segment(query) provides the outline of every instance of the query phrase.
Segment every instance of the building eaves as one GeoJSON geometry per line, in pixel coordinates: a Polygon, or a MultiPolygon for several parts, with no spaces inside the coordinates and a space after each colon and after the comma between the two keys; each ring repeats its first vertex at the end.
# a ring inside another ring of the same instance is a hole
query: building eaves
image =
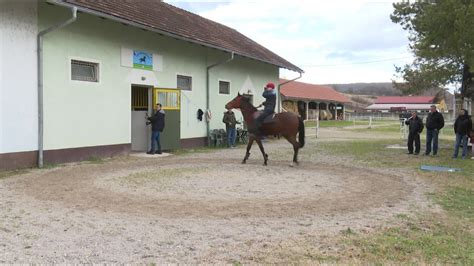
{"type": "Polygon", "coordinates": [[[138,1],[104,1],[82,0],[50,0],[49,2],[62,6],[71,7],[77,7],[79,11],[119,22],[181,40],[231,53],[273,65],[300,73],[305,73],[302,69],[291,63],[235,30],[231,28],[162,2],[158,0],[138,1]]]}

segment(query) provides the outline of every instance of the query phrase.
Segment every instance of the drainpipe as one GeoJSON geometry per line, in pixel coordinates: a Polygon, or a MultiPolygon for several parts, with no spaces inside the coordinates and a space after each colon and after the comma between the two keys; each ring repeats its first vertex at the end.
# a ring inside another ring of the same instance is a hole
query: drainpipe
{"type": "Polygon", "coordinates": [[[301,78],[302,76],[302,72],[298,72],[299,74],[299,76],[291,80],[286,81],[282,83],[278,84],[277,89],[278,96],[277,107],[278,112],[281,112],[281,97],[280,90],[281,86],[282,86],[286,84],[294,81],[301,78]]]}
{"type": "MultiPolygon", "coordinates": [[[[227,63],[233,60],[234,58],[234,52],[231,52],[231,57],[223,61],[207,66],[206,77],[206,112],[209,112],[210,110],[210,91],[209,72],[211,68],[227,63]]],[[[207,137],[209,140],[210,132],[210,120],[208,119],[206,119],[207,123],[206,122],[207,128],[207,137]]]]}
{"type": "Polygon", "coordinates": [[[43,117],[44,117],[43,110],[43,37],[48,33],[66,26],[73,22],[77,19],[77,10],[76,6],[71,8],[72,13],[72,17],[66,21],[46,29],[40,32],[37,37],[37,58],[38,80],[38,167],[41,168],[43,167],[43,134],[44,130],[43,117]]]}

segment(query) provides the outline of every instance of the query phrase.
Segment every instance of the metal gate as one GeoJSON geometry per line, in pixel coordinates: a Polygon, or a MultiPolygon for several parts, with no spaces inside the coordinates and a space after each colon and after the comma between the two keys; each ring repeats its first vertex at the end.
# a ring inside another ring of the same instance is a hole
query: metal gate
{"type": "Polygon", "coordinates": [[[160,103],[162,106],[162,108],[165,112],[165,127],[163,132],[160,137],[160,142],[163,150],[174,150],[180,148],[180,103],[181,105],[180,96],[180,89],[175,89],[153,88],[153,105],[160,103]]]}

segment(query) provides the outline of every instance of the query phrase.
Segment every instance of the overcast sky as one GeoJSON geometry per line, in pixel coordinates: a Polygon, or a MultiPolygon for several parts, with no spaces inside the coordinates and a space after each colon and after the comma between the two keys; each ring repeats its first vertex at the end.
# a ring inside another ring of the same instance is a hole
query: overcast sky
{"type": "MultiPolygon", "coordinates": [[[[398,25],[391,22],[390,15],[393,10],[392,1],[344,0],[262,0],[214,1],[185,1],[167,0],[166,2],[233,28],[281,56],[304,70],[303,78],[299,81],[319,84],[365,82],[390,82],[394,77],[395,71],[394,65],[400,66],[413,60],[408,50],[407,33],[398,25]]],[[[292,78],[297,76],[295,72],[281,71],[281,76],[285,78],[292,78]]]]}

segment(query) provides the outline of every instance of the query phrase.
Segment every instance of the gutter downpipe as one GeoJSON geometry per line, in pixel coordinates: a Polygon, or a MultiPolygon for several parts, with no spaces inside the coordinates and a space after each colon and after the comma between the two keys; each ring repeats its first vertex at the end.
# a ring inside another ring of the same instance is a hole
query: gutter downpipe
{"type": "MultiPolygon", "coordinates": [[[[210,77],[209,72],[211,68],[227,63],[233,60],[234,58],[234,52],[231,52],[231,57],[223,61],[207,66],[206,73],[206,113],[209,112],[210,112],[210,77]]],[[[210,119],[206,118],[207,132],[207,137],[209,141],[210,131],[210,119]]]]}
{"type": "Polygon", "coordinates": [[[40,32],[37,37],[37,58],[38,80],[38,168],[43,168],[43,146],[44,140],[43,138],[44,128],[43,117],[44,119],[43,100],[43,36],[48,33],[66,26],[73,22],[77,19],[77,7],[71,7],[72,17],[66,21],[46,29],[40,32]]]}
{"type": "Polygon", "coordinates": [[[298,72],[299,74],[299,76],[291,80],[286,81],[282,83],[278,84],[277,90],[278,96],[277,107],[278,113],[281,112],[281,95],[280,90],[281,86],[282,86],[286,84],[294,81],[301,78],[302,76],[302,72],[298,72]]]}

